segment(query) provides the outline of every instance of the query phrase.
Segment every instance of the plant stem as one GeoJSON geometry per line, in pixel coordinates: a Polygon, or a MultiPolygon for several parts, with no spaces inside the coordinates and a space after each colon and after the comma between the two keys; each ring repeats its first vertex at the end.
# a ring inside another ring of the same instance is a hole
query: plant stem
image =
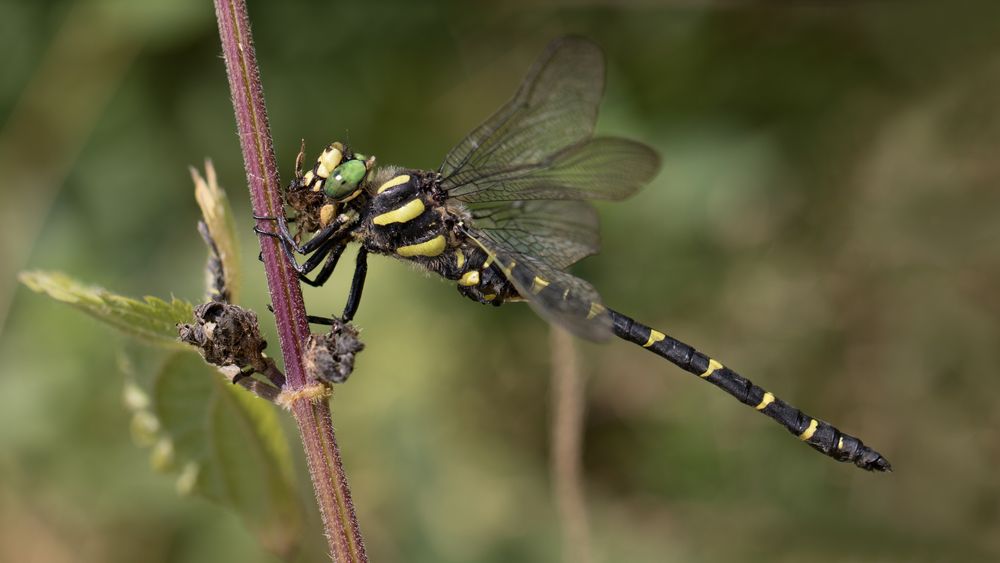
{"type": "MultiPolygon", "coordinates": [[[[272,237],[260,236],[260,242],[270,296],[274,311],[287,380],[284,390],[296,397],[288,406],[296,420],[302,440],[331,555],[339,563],[368,561],[335,437],[328,401],[310,399],[306,393],[296,393],[311,384],[302,364],[302,347],[309,333],[309,329],[297,274],[285,258],[277,240],[272,237]]],[[[245,0],[215,0],[216,14],[248,180],[253,211],[256,216],[276,216],[283,213],[278,176],[245,0]]]]}

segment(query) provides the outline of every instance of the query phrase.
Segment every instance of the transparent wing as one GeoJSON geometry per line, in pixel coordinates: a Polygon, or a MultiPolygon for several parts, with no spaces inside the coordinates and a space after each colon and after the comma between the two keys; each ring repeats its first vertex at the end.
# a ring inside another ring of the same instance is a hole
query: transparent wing
{"type": "Polygon", "coordinates": [[[440,169],[443,189],[453,198],[466,203],[536,199],[621,199],[630,195],[651,179],[659,167],[659,158],[653,150],[641,143],[617,138],[592,138],[604,85],[605,65],[602,50],[591,41],[578,37],[565,37],[551,43],[532,67],[513,99],[450,151],[440,169]]]}
{"type": "Polygon", "coordinates": [[[571,145],[531,163],[512,165],[502,162],[483,163],[474,168],[463,168],[441,182],[451,198],[466,203],[546,199],[555,200],[574,200],[591,199],[618,200],[630,196],[653,178],[659,167],[659,157],[649,146],[634,141],[612,137],[597,137],[571,145]]]}
{"type": "Polygon", "coordinates": [[[581,201],[561,201],[531,200],[477,205],[472,211],[474,226],[492,246],[511,252],[525,254],[538,258],[555,269],[562,270],[583,258],[597,253],[599,249],[599,223],[596,211],[589,203],[581,201]]]}
{"type": "Polygon", "coordinates": [[[440,169],[442,177],[449,178],[464,170],[490,168],[499,163],[509,167],[534,163],[565,147],[590,138],[603,92],[605,69],[603,52],[595,43],[580,37],[566,37],[552,41],[530,70],[518,91],[512,99],[449,152],[440,169]]]}
{"type": "Polygon", "coordinates": [[[550,322],[560,325],[579,337],[597,341],[607,340],[612,335],[612,321],[597,292],[589,283],[568,273],[554,268],[532,256],[503,249],[500,245],[495,245],[486,232],[468,232],[469,237],[487,252],[518,292],[540,316],[550,322]]]}
{"type": "Polygon", "coordinates": [[[604,84],[604,57],[599,47],[584,38],[568,37],[551,43],[528,74],[514,98],[455,147],[440,167],[441,186],[450,199],[466,206],[473,216],[466,234],[491,256],[518,292],[543,317],[586,339],[603,340],[611,335],[611,319],[592,285],[563,271],[567,266],[598,250],[597,215],[586,199],[621,199],[632,194],[651,179],[660,165],[656,152],[641,143],[613,137],[592,138],[604,84]]]}

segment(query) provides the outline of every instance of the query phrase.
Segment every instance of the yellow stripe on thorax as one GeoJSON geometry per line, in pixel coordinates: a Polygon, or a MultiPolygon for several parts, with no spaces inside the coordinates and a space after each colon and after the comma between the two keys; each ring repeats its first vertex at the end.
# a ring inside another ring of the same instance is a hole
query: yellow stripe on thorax
{"type": "Polygon", "coordinates": [[[455,250],[456,262],[458,268],[461,269],[464,265],[466,259],[464,254],[460,247],[455,250]]]}
{"type": "Polygon", "coordinates": [[[798,436],[801,440],[806,441],[810,439],[814,434],[818,427],[818,423],[815,419],[811,419],[808,428],[804,431],[798,436]]]}
{"type": "Polygon", "coordinates": [[[397,247],[396,253],[404,257],[423,256],[432,257],[440,255],[446,249],[446,241],[444,235],[440,235],[424,242],[405,246],[397,247]]]}
{"type": "Polygon", "coordinates": [[[381,193],[386,190],[393,187],[406,183],[410,181],[410,175],[400,175],[393,178],[384,183],[377,189],[377,193],[381,193]]]}
{"type": "Polygon", "coordinates": [[[375,225],[386,225],[394,223],[404,223],[420,216],[425,210],[425,206],[423,202],[420,198],[416,198],[397,208],[372,218],[375,225]]]}
{"type": "Polygon", "coordinates": [[[717,370],[723,368],[723,365],[713,359],[709,359],[709,364],[705,371],[699,377],[706,378],[708,377],[717,370]]]}

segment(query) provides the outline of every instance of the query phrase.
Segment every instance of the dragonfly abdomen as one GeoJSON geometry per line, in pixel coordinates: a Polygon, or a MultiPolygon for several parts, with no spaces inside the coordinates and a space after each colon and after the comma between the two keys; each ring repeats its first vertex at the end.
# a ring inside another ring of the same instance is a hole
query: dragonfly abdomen
{"type": "Polygon", "coordinates": [[[518,296],[516,291],[506,277],[498,270],[493,258],[466,238],[455,250],[451,261],[446,262],[438,273],[443,277],[456,282],[458,291],[464,296],[480,303],[498,306],[518,296]]]}
{"type": "Polygon", "coordinates": [[[810,416],[692,347],[613,310],[609,310],[613,323],[613,331],[618,337],[641,346],[673,363],[688,372],[697,375],[723,390],[741,402],[756,409],[774,420],[815,449],[839,461],[851,462],[864,469],[874,471],[891,471],[891,465],[881,454],[865,445],[860,439],[842,432],[832,425],[810,416]]]}

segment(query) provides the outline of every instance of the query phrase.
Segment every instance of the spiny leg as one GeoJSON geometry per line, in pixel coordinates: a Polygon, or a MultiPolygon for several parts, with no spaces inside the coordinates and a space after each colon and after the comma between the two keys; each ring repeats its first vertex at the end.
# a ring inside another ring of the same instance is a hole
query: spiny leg
{"type": "Polygon", "coordinates": [[[286,253],[308,254],[333,238],[343,237],[343,233],[339,232],[347,222],[346,218],[341,216],[319,231],[308,242],[298,245],[287,227],[287,222],[281,218],[254,216],[255,219],[264,220],[276,220],[279,226],[279,233],[268,232],[255,225],[254,230],[257,234],[273,237],[282,241],[286,247],[286,253]]]}
{"type": "Polygon", "coordinates": [[[367,272],[367,256],[368,252],[364,246],[360,246],[356,260],[356,265],[348,298],[342,318],[343,321],[348,322],[352,320],[359,307],[367,272]]]}
{"type": "Polygon", "coordinates": [[[278,233],[272,233],[261,229],[255,224],[254,231],[258,234],[275,237],[282,241],[286,246],[290,245],[294,249],[298,250],[298,245],[288,227],[289,220],[284,214],[277,216],[263,216],[253,215],[253,219],[260,220],[276,221],[278,228],[278,233]]]}
{"type": "MultiPolygon", "coordinates": [[[[290,263],[297,273],[300,280],[309,282],[305,275],[315,269],[323,259],[335,245],[333,241],[328,241],[328,244],[318,250],[302,264],[298,264],[294,249],[285,241],[280,239],[278,235],[269,232],[259,231],[255,227],[255,231],[262,235],[279,238],[279,243],[286,256],[287,261],[290,263]]],[[[258,256],[258,260],[263,261],[263,252],[261,251],[258,256]]]]}
{"type": "Polygon", "coordinates": [[[277,234],[264,231],[255,226],[254,230],[259,234],[279,239],[288,260],[299,275],[300,280],[312,286],[322,285],[329,277],[339,258],[339,254],[333,258],[333,264],[325,266],[320,275],[324,276],[320,282],[314,282],[304,276],[316,268],[331,250],[340,247],[339,252],[343,251],[346,220],[340,220],[333,223],[318,233],[304,245],[297,247],[277,234]],[[314,254],[301,265],[297,264],[296,253],[307,254],[314,251],[314,254]]]}
{"type": "MultiPolygon", "coordinates": [[[[307,319],[309,323],[329,326],[335,325],[337,321],[346,323],[351,321],[356,313],[359,306],[367,271],[367,256],[368,252],[363,246],[359,250],[356,262],[356,266],[348,299],[345,309],[341,318],[337,320],[331,317],[326,317],[311,315],[307,315],[307,319]]],[[[342,254],[343,247],[339,250],[342,254]]]]}
{"type": "MultiPolygon", "coordinates": [[[[285,235],[262,230],[259,226],[254,226],[254,232],[260,235],[270,237],[277,239],[288,261],[298,271],[299,268],[296,257],[296,252],[297,246],[286,227],[285,235]]],[[[257,258],[263,262],[262,251],[257,258]]]]}
{"type": "Polygon", "coordinates": [[[335,320],[330,317],[326,317],[311,315],[307,315],[307,321],[312,324],[315,324],[328,326],[332,326],[335,324],[335,320]]]}
{"type": "Polygon", "coordinates": [[[323,285],[333,273],[346,246],[345,244],[331,241],[330,246],[325,246],[312,255],[305,265],[308,264],[310,266],[306,272],[300,272],[300,280],[304,283],[313,287],[318,287],[323,285]],[[326,255],[327,260],[323,267],[317,275],[315,279],[311,280],[304,275],[313,270],[319,262],[326,255]],[[315,264],[310,263],[315,260],[315,264]]]}
{"type": "Polygon", "coordinates": [[[279,243],[283,250],[286,256],[287,261],[289,262],[300,276],[305,274],[301,271],[301,266],[298,264],[295,252],[291,245],[285,241],[279,239],[279,243]]]}

